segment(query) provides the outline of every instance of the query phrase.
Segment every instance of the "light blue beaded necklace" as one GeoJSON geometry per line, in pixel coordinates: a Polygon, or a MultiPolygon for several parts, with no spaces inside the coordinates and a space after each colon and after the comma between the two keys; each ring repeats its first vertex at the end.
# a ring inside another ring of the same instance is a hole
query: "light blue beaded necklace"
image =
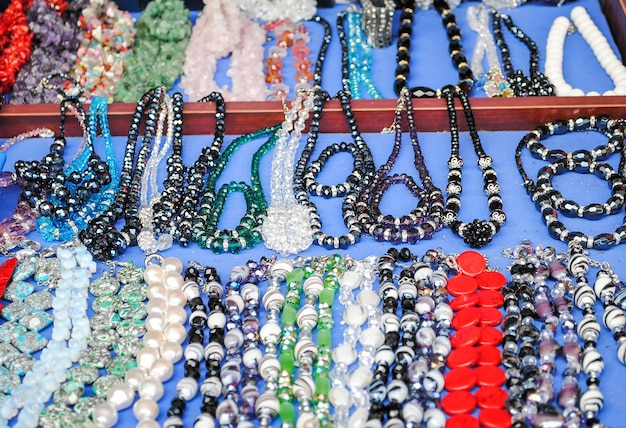
{"type": "MultiPolygon", "coordinates": [[[[41,216],[35,223],[43,239],[48,242],[57,240],[68,241],[72,239],[82,230],[86,227],[90,220],[111,206],[119,183],[119,177],[116,159],[108,122],[108,106],[106,97],[94,97],[91,102],[86,133],[87,143],[84,148],[65,170],[66,176],[76,171],[81,171],[86,168],[93,153],[93,144],[97,138],[97,130],[99,124],[104,142],[106,159],[112,179],[108,185],[102,187],[99,192],[93,194],[88,201],[76,211],[70,215],[69,221],[54,219],[50,217],[41,216]]],[[[76,184],[67,183],[73,193],[76,189],[76,184]]]]}

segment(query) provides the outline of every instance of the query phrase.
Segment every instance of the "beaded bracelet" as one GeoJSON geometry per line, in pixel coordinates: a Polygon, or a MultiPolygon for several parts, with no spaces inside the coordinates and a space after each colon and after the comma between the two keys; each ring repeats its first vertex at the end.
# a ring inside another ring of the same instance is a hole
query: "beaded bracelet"
{"type": "MultiPolygon", "coordinates": [[[[596,166],[594,159],[603,159],[611,153],[620,149],[624,140],[622,120],[612,120],[605,116],[581,117],[567,121],[563,120],[548,123],[536,129],[522,138],[516,149],[515,156],[517,168],[524,182],[524,187],[541,214],[551,236],[564,242],[577,241],[585,248],[606,249],[626,241],[626,217],[613,233],[604,233],[593,236],[576,231],[569,231],[558,218],[557,206],[562,206],[569,213],[592,218],[614,211],[614,207],[622,203],[624,178],[622,173],[617,174],[606,164],[597,165],[598,169],[590,169],[596,166]],[[547,159],[555,155],[559,160],[553,163],[553,168],[544,172],[552,174],[553,170],[563,172],[572,164],[572,169],[591,172],[610,183],[614,195],[604,204],[591,204],[586,209],[572,201],[566,201],[554,194],[547,176],[536,183],[527,174],[522,162],[522,151],[526,146],[537,157],[547,159]],[[596,148],[592,151],[580,150],[570,154],[563,151],[548,151],[538,141],[554,135],[561,135],[570,132],[579,132],[593,130],[611,135],[608,145],[596,148]],[[546,186],[545,193],[540,184],[546,186]]],[[[619,171],[624,171],[626,159],[621,152],[619,171]]]]}

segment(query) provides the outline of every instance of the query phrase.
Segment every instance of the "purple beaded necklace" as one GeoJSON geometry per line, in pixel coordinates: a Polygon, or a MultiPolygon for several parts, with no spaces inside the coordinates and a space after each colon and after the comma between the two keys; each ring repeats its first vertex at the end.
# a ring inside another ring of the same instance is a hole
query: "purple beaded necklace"
{"type": "Polygon", "coordinates": [[[434,186],[424,160],[418,140],[414,117],[414,113],[411,96],[408,89],[403,88],[399,99],[394,121],[395,140],[392,151],[386,163],[377,170],[371,182],[360,194],[356,207],[357,217],[365,232],[371,235],[377,241],[387,241],[397,244],[401,242],[413,244],[422,239],[430,239],[442,226],[442,219],[444,208],[443,196],[441,190],[434,186]],[[406,215],[395,217],[389,214],[385,215],[380,211],[379,204],[386,190],[394,184],[404,184],[413,195],[419,199],[416,208],[406,215]],[[402,139],[402,112],[406,108],[406,113],[410,137],[414,153],[414,164],[418,172],[423,187],[419,186],[413,177],[404,173],[400,174],[388,175],[399,155],[402,139]]]}

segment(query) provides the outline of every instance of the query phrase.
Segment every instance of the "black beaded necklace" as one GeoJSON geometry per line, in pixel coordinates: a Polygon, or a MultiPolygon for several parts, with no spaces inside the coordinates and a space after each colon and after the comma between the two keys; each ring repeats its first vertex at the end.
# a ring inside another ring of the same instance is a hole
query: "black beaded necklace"
{"type": "Polygon", "coordinates": [[[62,98],[60,105],[60,111],[61,119],[59,132],[50,147],[50,152],[39,162],[16,161],[15,166],[15,181],[19,182],[22,187],[21,199],[27,201],[31,207],[39,211],[40,215],[61,222],[69,221],[92,196],[111,183],[112,178],[107,163],[95,152],[91,135],[86,134],[86,144],[80,155],[76,158],[70,167],[70,174],[64,174],[65,163],[63,157],[66,145],[65,132],[65,127],[68,108],[73,108],[77,116],[83,124],[86,120],[86,114],[80,100],[83,94],[82,90],[74,79],[62,73],[49,75],[43,79],[42,85],[48,88],[55,89],[62,98]],[[69,81],[78,89],[78,93],[74,95],[69,94],[59,88],[52,85],[51,81],[58,78],[69,81]]]}
{"type": "Polygon", "coordinates": [[[364,231],[372,236],[376,241],[389,241],[395,244],[402,242],[413,244],[422,239],[430,239],[442,226],[444,204],[442,192],[433,183],[425,163],[418,140],[411,95],[405,87],[398,102],[394,122],[395,139],[392,151],[386,163],[377,170],[372,180],[360,194],[356,206],[356,215],[364,231]],[[403,183],[413,195],[419,199],[417,206],[409,214],[398,217],[382,214],[379,208],[379,204],[385,191],[392,185],[403,183]],[[418,172],[423,189],[416,183],[413,177],[406,174],[388,175],[399,155],[402,138],[402,110],[406,108],[409,133],[414,153],[414,164],[418,172]]]}
{"type": "Polygon", "coordinates": [[[81,241],[98,260],[110,260],[123,253],[128,246],[135,245],[141,226],[139,219],[139,195],[143,173],[149,156],[156,125],[159,115],[159,111],[163,106],[164,96],[166,92],[166,87],[157,87],[146,93],[138,102],[132,118],[129,136],[124,156],[119,188],[111,207],[90,222],[87,227],[78,235],[81,241]],[[144,135],[135,161],[135,156],[140,123],[144,114],[146,115],[144,135]],[[120,232],[114,224],[123,216],[126,223],[120,232]]]}
{"type": "Polygon", "coordinates": [[[603,233],[593,236],[576,231],[569,231],[559,219],[558,208],[566,216],[593,219],[618,212],[619,206],[623,205],[626,192],[624,173],[626,162],[626,155],[623,150],[624,120],[611,120],[605,116],[593,117],[581,117],[567,121],[563,120],[548,123],[534,130],[522,138],[516,149],[515,156],[517,169],[524,182],[524,187],[541,214],[551,236],[564,242],[578,241],[582,247],[603,250],[619,244],[626,243],[626,216],[613,233],[603,233]],[[574,201],[566,200],[551,186],[550,177],[555,174],[561,174],[568,171],[583,173],[591,173],[609,182],[613,194],[604,204],[596,203],[582,206],[574,201]],[[592,151],[581,150],[571,153],[555,150],[549,151],[538,141],[554,135],[560,135],[570,132],[580,132],[590,130],[600,132],[611,136],[607,147],[598,147],[592,151]],[[524,148],[528,148],[534,156],[544,159],[555,159],[549,166],[540,170],[536,182],[529,177],[523,165],[522,156],[524,148]],[[616,150],[620,150],[620,164],[617,172],[606,163],[596,163],[616,150]]]}
{"type": "Polygon", "coordinates": [[[492,158],[485,153],[480,140],[468,96],[464,92],[449,86],[443,89],[443,94],[446,100],[450,124],[451,140],[451,155],[448,161],[448,183],[446,189],[447,196],[444,217],[444,224],[450,228],[453,232],[463,238],[466,244],[473,248],[479,248],[489,243],[495,234],[506,220],[506,216],[502,209],[502,199],[499,193],[500,189],[496,173],[492,166],[492,158]],[[460,98],[468,126],[469,132],[483,177],[484,185],[483,189],[488,198],[488,204],[490,212],[490,217],[488,221],[475,219],[470,223],[466,223],[459,220],[458,215],[461,204],[460,198],[462,190],[461,184],[463,161],[460,155],[460,144],[459,129],[455,106],[455,94],[460,98]]]}
{"type": "Polygon", "coordinates": [[[556,95],[554,87],[545,75],[539,71],[539,51],[535,42],[518,27],[513,22],[510,16],[494,10],[492,12],[492,26],[496,43],[501,53],[504,70],[511,88],[513,89],[515,96],[551,96],[556,95]],[[530,61],[529,76],[526,76],[520,69],[514,70],[508,45],[504,37],[502,30],[501,22],[503,22],[512,34],[526,45],[530,53],[530,61]]]}
{"type": "MultiPolygon", "coordinates": [[[[463,53],[463,47],[461,31],[451,10],[446,0],[434,0],[434,7],[441,17],[449,41],[448,50],[452,61],[458,71],[459,79],[457,86],[467,93],[472,93],[475,79],[467,59],[463,53]]],[[[416,5],[414,1],[402,0],[400,23],[398,35],[396,59],[397,65],[395,72],[394,90],[399,97],[403,88],[408,88],[408,78],[410,73],[410,52],[413,29],[413,22],[416,5]]],[[[432,98],[440,96],[440,90],[421,86],[417,86],[408,89],[412,98],[432,98]]]]}
{"type": "Polygon", "coordinates": [[[192,238],[192,224],[195,217],[199,197],[202,190],[205,176],[209,171],[215,167],[216,162],[220,155],[220,150],[224,140],[225,126],[225,103],[222,94],[218,92],[214,92],[201,99],[200,102],[215,102],[215,130],[212,143],[204,147],[198,157],[190,168],[185,168],[181,160],[172,163],[171,168],[175,171],[180,171],[180,173],[173,172],[176,181],[181,183],[182,190],[176,194],[175,198],[171,200],[174,206],[178,205],[178,211],[174,213],[174,222],[176,227],[174,233],[175,239],[183,246],[188,245],[192,238]],[[185,171],[186,175],[187,185],[183,186],[185,171]]]}

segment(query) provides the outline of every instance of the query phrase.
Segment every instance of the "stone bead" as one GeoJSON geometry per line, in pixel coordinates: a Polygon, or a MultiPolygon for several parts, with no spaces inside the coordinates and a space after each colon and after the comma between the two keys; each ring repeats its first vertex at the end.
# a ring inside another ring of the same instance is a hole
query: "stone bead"
{"type": "Polygon", "coordinates": [[[345,387],[341,386],[336,386],[330,389],[329,395],[329,399],[332,405],[336,408],[343,405],[346,409],[352,406],[352,401],[350,397],[350,393],[345,387]]]}
{"type": "Polygon", "coordinates": [[[348,422],[348,426],[356,428],[361,428],[365,427],[368,420],[369,414],[367,409],[362,407],[356,409],[350,417],[348,422]]]}
{"type": "Polygon", "coordinates": [[[359,287],[361,283],[363,278],[359,273],[352,270],[348,270],[343,273],[339,278],[339,282],[342,287],[347,287],[353,290],[359,287]]]}
{"type": "Polygon", "coordinates": [[[352,388],[364,388],[369,385],[373,378],[372,372],[367,368],[363,366],[359,365],[352,373],[349,378],[347,384],[352,388]]]}
{"type": "Polygon", "coordinates": [[[356,305],[352,304],[346,309],[343,314],[343,319],[347,325],[352,326],[359,326],[363,324],[367,319],[367,314],[360,305],[356,305]]]}
{"type": "Polygon", "coordinates": [[[382,331],[378,327],[372,326],[364,330],[359,337],[359,341],[363,347],[367,346],[376,349],[380,347],[384,343],[385,337],[382,331]]]}
{"type": "Polygon", "coordinates": [[[353,347],[348,344],[344,343],[336,347],[332,354],[333,358],[333,362],[339,364],[343,364],[348,366],[355,362],[357,358],[357,352],[353,347]]]}
{"type": "Polygon", "coordinates": [[[379,305],[380,301],[380,297],[373,290],[365,289],[360,292],[357,297],[357,303],[363,307],[369,307],[367,306],[375,307],[379,305]]]}

